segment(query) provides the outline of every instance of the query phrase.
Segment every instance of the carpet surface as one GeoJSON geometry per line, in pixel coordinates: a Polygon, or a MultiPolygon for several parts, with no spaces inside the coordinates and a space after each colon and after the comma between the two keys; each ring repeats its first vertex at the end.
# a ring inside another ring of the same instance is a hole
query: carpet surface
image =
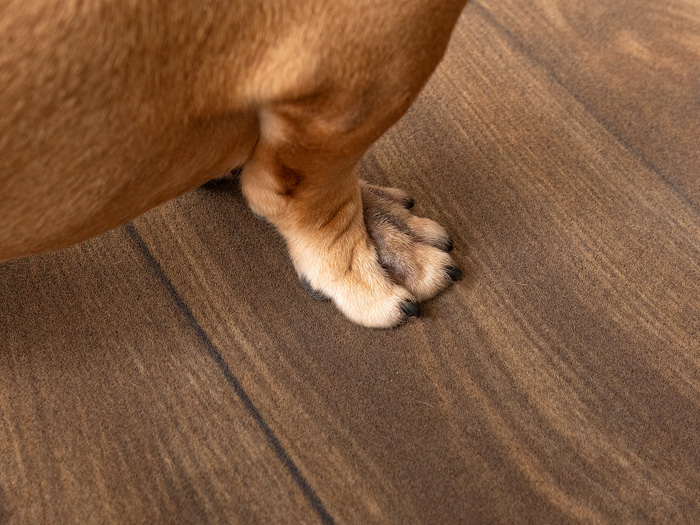
{"type": "Polygon", "coordinates": [[[440,222],[452,235],[464,280],[424,306],[423,317],[395,330],[376,331],[349,324],[330,304],[313,300],[298,282],[279,234],[248,211],[235,178],[209,185],[171,201],[128,224],[75,247],[0,265],[0,523],[519,523],[620,522],[697,523],[700,517],[700,10],[697,0],[649,1],[473,0],[465,9],[445,59],[410,112],[371,149],[357,170],[372,183],[403,188],[415,198],[417,212],[440,222]]]}

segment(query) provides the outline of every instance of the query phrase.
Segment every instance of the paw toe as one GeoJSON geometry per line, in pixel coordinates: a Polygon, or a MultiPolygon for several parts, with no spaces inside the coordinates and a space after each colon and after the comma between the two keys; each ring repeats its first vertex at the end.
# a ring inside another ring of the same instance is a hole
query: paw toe
{"type": "Polygon", "coordinates": [[[416,302],[412,301],[405,301],[401,306],[401,311],[407,316],[411,318],[416,318],[420,316],[420,307],[416,302]]]}

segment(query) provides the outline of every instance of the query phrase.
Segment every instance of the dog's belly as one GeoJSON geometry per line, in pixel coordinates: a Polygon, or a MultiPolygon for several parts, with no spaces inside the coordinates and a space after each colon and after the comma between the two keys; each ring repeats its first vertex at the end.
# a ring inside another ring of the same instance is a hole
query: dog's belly
{"type": "Polygon", "coordinates": [[[23,152],[21,158],[11,159],[7,155],[0,177],[0,261],[66,247],[99,234],[138,216],[148,210],[244,163],[250,156],[259,133],[257,116],[253,112],[219,116],[174,127],[152,127],[122,122],[124,129],[112,140],[104,140],[104,134],[76,133],[42,150],[35,148],[23,152]]]}
{"type": "Polygon", "coordinates": [[[253,2],[218,2],[209,12],[196,3],[150,0],[130,4],[107,0],[83,4],[55,1],[14,3],[0,7],[0,178],[0,261],[70,246],[122,223],[247,161],[259,134],[256,103],[242,99],[237,88],[255,63],[254,46],[245,46],[243,22],[257,28],[264,25],[252,11],[253,2]]]}

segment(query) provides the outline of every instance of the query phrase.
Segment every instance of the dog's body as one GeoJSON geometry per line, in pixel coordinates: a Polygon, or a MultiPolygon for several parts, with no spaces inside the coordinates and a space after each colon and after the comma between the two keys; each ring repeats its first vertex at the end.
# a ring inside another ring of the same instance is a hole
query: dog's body
{"type": "Polygon", "coordinates": [[[443,230],[433,222],[410,215],[400,205],[402,193],[370,187],[358,181],[352,170],[366,149],[406,111],[441,58],[465,0],[238,0],[201,3],[178,0],[109,1],[9,0],[0,12],[0,260],[61,248],[106,231],[237,166],[243,164],[242,187],[253,211],[274,223],[284,235],[297,271],[310,285],[332,299],[350,319],[368,326],[392,326],[414,310],[410,303],[435,295],[456,272],[444,249],[449,243],[443,230]]]}

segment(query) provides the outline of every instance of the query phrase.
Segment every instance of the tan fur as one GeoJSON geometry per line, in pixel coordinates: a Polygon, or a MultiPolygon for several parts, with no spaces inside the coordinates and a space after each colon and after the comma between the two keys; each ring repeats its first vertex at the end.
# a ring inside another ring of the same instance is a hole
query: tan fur
{"type": "Polygon", "coordinates": [[[243,163],[242,186],[252,209],[275,224],[286,238],[297,272],[334,301],[350,319],[368,326],[390,326],[402,321],[402,301],[428,298],[444,287],[444,278],[436,276],[450,260],[427,249],[432,235],[443,235],[431,223],[412,222],[428,244],[393,246],[398,252],[414,251],[414,263],[424,269],[424,278],[392,279],[379,262],[377,249],[364,222],[361,189],[352,169],[367,148],[405,112],[439,61],[465,0],[255,0],[188,2],[183,0],[135,1],[8,0],[0,10],[0,260],[61,248],[100,233],[243,163]]]}

